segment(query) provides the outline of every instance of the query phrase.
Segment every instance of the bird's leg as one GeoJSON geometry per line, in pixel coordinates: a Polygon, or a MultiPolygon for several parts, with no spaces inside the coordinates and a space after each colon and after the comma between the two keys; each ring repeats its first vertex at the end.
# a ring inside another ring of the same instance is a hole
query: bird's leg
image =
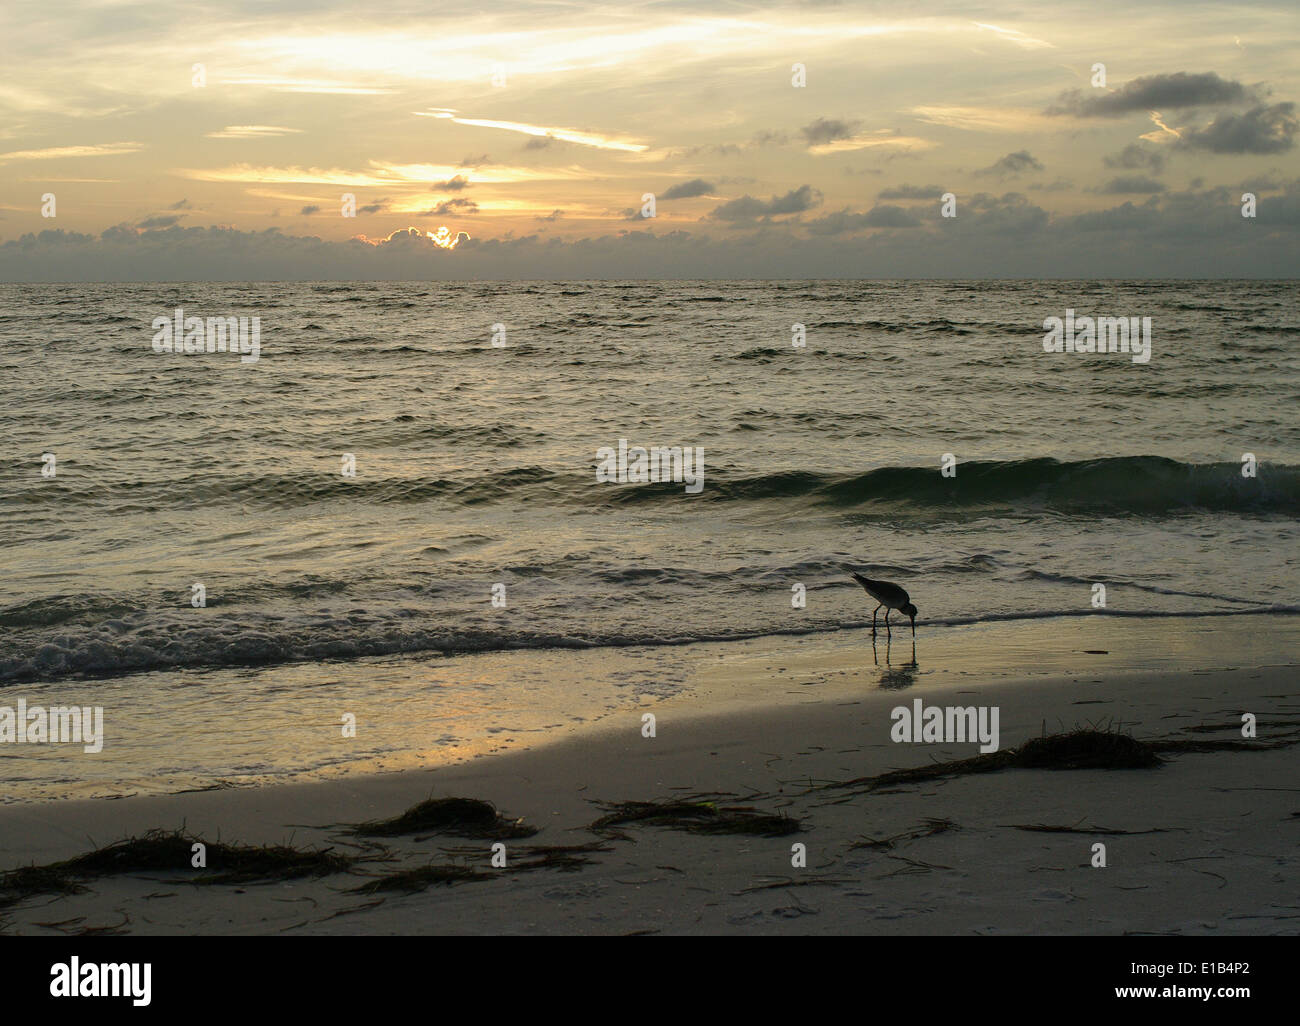
{"type": "Polygon", "coordinates": [[[887,630],[887,636],[892,638],[892,631],[890,630],[889,617],[890,609],[886,607],[886,613],[884,618],[884,622],[887,630]]]}
{"type": "Polygon", "coordinates": [[[881,607],[879,603],[873,611],[873,637],[876,633],[876,622],[878,610],[881,607]]]}

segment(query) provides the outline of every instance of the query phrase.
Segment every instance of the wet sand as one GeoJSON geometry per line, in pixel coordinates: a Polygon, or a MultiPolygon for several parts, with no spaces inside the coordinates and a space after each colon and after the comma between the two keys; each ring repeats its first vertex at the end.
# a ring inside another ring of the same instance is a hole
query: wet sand
{"type": "Polygon", "coordinates": [[[1042,734],[1083,727],[1118,728],[1142,740],[1241,740],[1242,713],[1256,716],[1258,742],[1292,741],[1300,724],[1293,617],[1240,617],[1187,621],[1070,620],[948,629],[918,638],[917,666],[911,666],[911,635],[896,634],[887,666],[881,644],[873,662],[868,631],[709,646],[681,698],[627,705],[594,725],[525,751],[484,756],[456,765],[291,784],[106,800],[41,803],[0,807],[0,869],[53,862],[149,829],[182,827],[206,840],[350,847],[338,824],[394,816],[424,798],[455,795],[491,801],[505,814],[542,829],[536,837],[506,841],[506,870],[491,867],[490,841],[448,837],[384,838],[394,861],[365,865],[359,872],[381,875],[427,863],[454,861],[483,870],[484,879],[406,894],[362,895],[347,892],[372,877],[355,874],[267,884],[195,887],[191,869],[96,879],[83,894],[29,897],[0,915],[7,933],[50,933],[109,927],[137,933],[1124,933],[1295,933],[1300,926],[1300,787],[1295,748],[1166,753],[1158,768],[1119,770],[1006,769],[865,790],[836,782],[978,754],[978,744],[901,744],[891,739],[895,707],[996,706],[1002,750],[1042,734]],[[795,818],[801,830],[788,836],[702,835],[634,824],[615,836],[590,831],[601,801],[651,801],[694,795],[795,818]],[[603,841],[578,869],[515,872],[531,845],[578,845],[603,841]],[[794,844],[806,845],[806,867],[792,867],[794,844]],[[642,733],[647,711],[656,717],[654,738],[642,733]],[[1094,867],[1096,844],[1105,844],[1106,867],[1094,867]]]}

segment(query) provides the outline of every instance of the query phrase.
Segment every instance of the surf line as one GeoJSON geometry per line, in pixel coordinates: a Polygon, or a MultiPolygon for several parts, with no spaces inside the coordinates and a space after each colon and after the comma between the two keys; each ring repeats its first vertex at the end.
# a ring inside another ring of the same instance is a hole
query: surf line
{"type": "Polygon", "coordinates": [[[668,447],[629,447],[627,438],[620,438],[617,449],[603,446],[596,451],[596,479],[598,483],[685,483],[685,493],[698,494],[704,486],[704,451],[702,446],[668,447]]]}

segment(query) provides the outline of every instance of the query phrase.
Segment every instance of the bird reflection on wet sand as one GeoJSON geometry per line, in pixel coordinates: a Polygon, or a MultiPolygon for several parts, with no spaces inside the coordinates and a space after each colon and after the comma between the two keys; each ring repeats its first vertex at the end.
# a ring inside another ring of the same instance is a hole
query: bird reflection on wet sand
{"type": "MultiPolygon", "coordinates": [[[[885,642],[885,661],[879,684],[881,688],[895,690],[904,689],[915,684],[918,671],[915,639],[911,645],[911,657],[909,661],[895,666],[891,664],[891,641],[887,638],[885,642]]],[[[877,639],[874,633],[872,637],[873,659],[876,666],[880,667],[877,639]]]]}

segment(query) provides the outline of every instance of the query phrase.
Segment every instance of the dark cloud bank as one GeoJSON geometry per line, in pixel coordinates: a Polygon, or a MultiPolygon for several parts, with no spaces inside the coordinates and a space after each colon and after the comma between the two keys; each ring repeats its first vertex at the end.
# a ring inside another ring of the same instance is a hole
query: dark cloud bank
{"type": "Polygon", "coordinates": [[[487,241],[469,240],[447,252],[417,235],[400,234],[380,244],[216,227],[172,227],[142,232],[128,225],[111,228],[97,236],[49,230],[0,243],[0,281],[335,280],[482,280],[659,278],[1034,278],[1295,277],[1300,269],[1300,182],[1289,182],[1270,194],[1261,184],[1257,218],[1241,218],[1240,196],[1251,184],[1138,196],[1105,210],[1054,219],[1021,193],[958,195],[958,218],[941,220],[937,203],[902,207],[886,204],[813,216],[804,196],[776,197],[742,213],[760,220],[729,224],[712,221],[691,232],[658,225],[573,242],[536,236],[487,241]],[[783,220],[769,220],[777,210],[787,211],[783,220]]]}
{"type": "MultiPolygon", "coordinates": [[[[1267,103],[1268,90],[1224,79],[1214,73],[1179,73],[1143,76],[1110,91],[1074,89],[1061,94],[1058,103],[1045,109],[1048,115],[1081,118],[1117,118],[1159,110],[1185,111],[1195,108],[1250,106],[1242,112],[1219,111],[1210,123],[1182,131],[1177,148],[1233,155],[1284,153],[1293,149],[1300,126],[1294,101],[1267,103]]],[[[1125,167],[1144,166],[1141,148],[1131,144],[1118,158],[1125,167]]],[[[1156,171],[1160,163],[1146,163],[1156,171]]]]}
{"type": "Polygon", "coordinates": [[[1261,99],[1258,92],[1238,82],[1224,79],[1214,73],[1197,73],[1179,72],[1171,74],[1157,74],[1137,78],[1112,91],[1074,89],[1062,94],[1059,103],[1045,111],[1050,115],[1072,115],[1078,117],[1119,117],[1135,112],[1143,113],[1152,109],[1171,109],[1244,103],[1261,99]]]}

